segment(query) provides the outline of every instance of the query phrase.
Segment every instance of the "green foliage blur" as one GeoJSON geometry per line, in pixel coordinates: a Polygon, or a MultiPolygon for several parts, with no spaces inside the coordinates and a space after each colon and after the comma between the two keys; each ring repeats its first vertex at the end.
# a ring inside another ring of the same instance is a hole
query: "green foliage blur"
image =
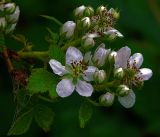
{"type": "MultiPolygon", "coordinates": [[[[53,16],[63,23],[68,20],[73,20],[72,12],[75,7],[82,5],[89,5],[95,7],[102,5],[108,5],[109,8],[118,8],[121,14],[121,16],[115,28],[119,30],[124,35],[124,39],[118,39],[113,42],[106,43],[107,46],[117,49],[126,45],[132,49],[132,53],[139,52],[144,55],[144,62],[143,67],[150,67],[153,71],[153,76],[150,80],[146,82],[143,89],[135,92],[137,97],[135,106],[131,109],[124,109],[117,101],[112,107],[108,108],[102,107],[98,108],[94,108],[93,116],[88,124],[84,129],[79,127],[78,116],[78,112],[82,98],[75,94],[51,106],[56,112],[55,118],[50,132],[46,133],[41,130],[34,122],[30,129],[23,137],[70,137],[74,136],[79,137],[122,137],[160,137],[160,64],[160,0],[14,0],[20,6],[21,12],[20,19],[15,32],[23,34],[35,45],[33,49],[42,50],[47,49],[47,44],[45,40],[47,33],[46,27],[50,27],[53,31],[58,32],[59,28],[54,23],[39,16],[42,15],[46,15],[53,16]]],[[[4,61],[0,57],[0,132],[0,136],[5,137],[14,118],[13,118],[15,111],[16,105],[14,102],[14,97],[12,91],[12,80],[7,71],[4,61]]],[[[16,50],[22,48],[13,41],[9,40],[7,42],[11,49],[16,50]]]]}

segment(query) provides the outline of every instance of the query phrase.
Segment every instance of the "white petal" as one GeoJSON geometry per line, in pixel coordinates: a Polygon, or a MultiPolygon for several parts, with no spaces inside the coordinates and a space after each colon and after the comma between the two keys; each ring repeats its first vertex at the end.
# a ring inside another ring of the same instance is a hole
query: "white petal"
{"type": "Polygon", "coordinates": [[[153,73],[151,69],[146,68],[142,68],[141,70],[140,68],[140,74],[141,72],[140,76],[144,79],[142,80],[149,80],[152,76],[153,73]]]}
{"type": "Polygon", "coordinates": [[[62,79],[57,85],[56,90],[57,94],[61,97],[65,97],[70,96],[73,92],[75,88],[75,86],[73,84],[71,79],[62,79]]]}
{"type": "Polygon", "coordinates": [[[131,54],[131,52],[130,47],[129,49],[126,45],[126,47],[122,47],[118,52],[117,50],[117,54],[115,58],[115,67],[118,68],[127,68],[127,61],[128,61],[131,54]]]}
{"type": "Polygon", "coordinates": [[[141,64],[142,66],[143,60],[143,55],[140,53],[136,53],[134,54],[130,57],[129,62],[130,66],[132,67],[135,62],[135,66],[138,68],[140,68],[141,64]]]}
{"type": "Polygon", "coordinates": [[[94,63],[95,63],[100,66],[103,66],[105,63],[107,57],[110,51],[110,49],[106,50],[105,47],[104,43],[103,45],[102,43],[96,50],[94,54],[93,59],[94,63]]]}
{"type": "Polygon", "coordinates": [[[84,75],[83,76],[84,80],[89,81],[93,81],[93,76],[97,68],[93,66],[88,66],[87,70],[84,71],[84,75]]]}
{"type": "Polygon", "coordinates": [[[86,8],[83,4],[82,6],[76,8],[75,11],[75,15],[77,15],[82,16],[84,11],[86,8]]]}
{"type": "Polygon", "coordinates": [[[79,52],[81,51],[74,47],[69,47],[66,53],[66,64],[70,65],[73,61],[79,62],[83,60],[83,56],[81,52],[79,52]]]}
{"type": "Polygon", "coordinates": [[[113,28],[110,29],[104,32],[105,35],[112,35],[117,36],[122,38],[123,36],[119,31],[113,28]]]}
{"type": "Polygon", "coordinates": [[[58,75],[62,76],[67,73],[69,72],[65,69],[65,65],[64,67],[61,63],[54,59],[51,59],[49,62],[50,65],[54,73],[58,75]]]}
{"type": "Polygon", "coordinates": [[[118,96],[118,100],[122,106],[126,108],[130,108],[133,107],[134,103],[135,105],[136,98],[135,93],[131,90],[128,95],[127,95],[123,97],[118,96]]]}
{"type": "Polygon", "coordinates": [[[87,37],[92,38],[96,38],[101,36],[97,33],[90,33],[85,36],[87,37]]]}
{"type": "Polygon", "coordinates": [[[76,90],[79,94],[79,95],[83,96],[88,97],[92,95],[93,89],[92,85],[84,81],[78,80],[77,84],[76,85],[76,90]]]}

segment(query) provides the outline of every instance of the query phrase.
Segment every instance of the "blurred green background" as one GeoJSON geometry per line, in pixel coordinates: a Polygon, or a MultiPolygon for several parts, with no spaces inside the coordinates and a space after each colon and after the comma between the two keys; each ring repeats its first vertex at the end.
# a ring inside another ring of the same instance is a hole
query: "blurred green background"
{"type": "MultiPolygon", "coordinates": [[[[58,32],[58,27],[50,21],[44,19],[39,16],[43,14],[56,17],[58,19],[62,22],[73,19],[72,12],[74,8],[83,4],[86,5],[90,5],[94,7],[101,5],[108,5],[108,7],[118,8],[121,13],[121,17],[116,27],[125,37],[124,39],[118,39],[114,42],[105,44],[109,47],[113,47],[117,49],[120,47],[127,45],[132,49],[132,53],[137,52],[143,53],[144,57],[144,62],[143,67],[150,67],[153,71],[153,77],[145,83],[143,90],[136,92],[137,98],[135,106],[131,109],[126,110],[117,102],[110,108],[95,108],[92,119],[84,129],[79,128],[78,117],[78,111],[81,101],[80,97],[75,94],[52,106],[56,113],[56,116],[51,131],[48,133],[44,133],[34,122],[30,129],[23,137],[70,137],[74,136],[79,137],[120,137],[160,137],[160,64],[160,0],[22,0],[17,0],[16,3],[20,6],[21,12],[20,20],[17,27],[16,33],[22,33],[31,41],[35,44],[35,49],[47,49],[47,44],[44,37],[47,34],[46,27],[51,27],[53,30],[58,32]]],[[[14,102],[12,91],[12,82],[10,77],[8,74],[4,61],[0,58],[0,132],[0,136],[4,137],[12,122],[16,104],[14,102]]],[[[13,49],[19,48],[13,43],[9,46],[13,49]]]]}

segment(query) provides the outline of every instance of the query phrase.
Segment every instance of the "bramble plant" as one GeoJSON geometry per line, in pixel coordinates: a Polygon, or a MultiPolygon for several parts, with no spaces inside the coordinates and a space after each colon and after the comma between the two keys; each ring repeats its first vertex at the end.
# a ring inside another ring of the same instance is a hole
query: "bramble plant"
{"type": "Polygon", "coordinates": [[[14,3],[9,0],[0,0],[0,50],[8,68],[8,71],[12,77],[14,86],[14,94],[17,105],[15,119],[7,135],[19,135],[24,133],[30,128],[33,118],[44,131],[49,131],[50,127],[51,126],[55,115],[53,111],[45,102],[53,103],[59,101],[69,96],[74,92],[78,95],[82,96],[83,100],[82,104],[79,110],[79,117],[80,127],[83,128],[92,116],[92,106],[102,106],[109,107],[113,105],[114,101],[118,100],[121,105],[126,108],[132,108],[136,100],[135,90],[143,87],[144,81],[149,80],[152,75],[152,70],[147,68],[140,68],[143,62],[143,55],[140,53],[134,53],[132,56],[130,47],[125,46],[116,51],[111,48],[105,46],[106,41],[113,41],[117,38],[123,38],[123,35],[116,29],[114,27],[120,15],[119,11],[112,8],[109,9],[104,6],[99,6],[96,10],[89,6],[87,7],[83,5],[75,9],[73,13],[74,15],[74,21],[68,21],[63,24],[53,17],[42,15],[42,17],[52,20],[59,25],[60,31],[56,33],[48,28],[49,36],[48,41],[49,49],[46,51],[32,51],[33,44],[27,40],[23,35],[13,33],[19,18],[20,12],[19,7],[14,3]],[[19,51],[11,51],[5,43],[5,37],[9,36],[25,46],[19,51]],[[39,60],[43,62],[43,66],[40,68],[36,68],[32,60],[39,60]]]}

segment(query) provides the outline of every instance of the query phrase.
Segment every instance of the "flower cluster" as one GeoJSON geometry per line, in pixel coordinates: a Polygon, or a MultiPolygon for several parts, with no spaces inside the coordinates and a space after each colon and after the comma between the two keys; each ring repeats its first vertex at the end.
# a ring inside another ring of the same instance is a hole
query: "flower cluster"
{"type": "Polygon", "coordinates": [[[19,18],[20,13],[19,6],[16,6],[16,4],[11,2],[0,2],[0,30],[1,34],[2,32],[6,34],[13,32],[13,31],[15,28],[19,18]]]}
{"type": "Polygon", "coordinates": [[[152,70],[147,68],[140,68],[143,62],[143,55],[140,53],[136,53],[131,56],[131,50],[128,46],[123,47],[117,51],[115,51],[110,48],[106,48],[105,44],[101,41],[110,39],[112,40],[118,37],[122,38],[123,36],[119,31],[114,28],[115,23],[119,17],[119,12],[112,8],[108,10],[106,6],[101,6],[94,10],[91,6],[87,7],[83,5],[74,10],[75,21],[68,21],[64,23],[60,31],[60,35],[65,41],[69,46],[64,48],[62,44],[62,49],[66,52],[65,61],[65,65],[54,59],[50,59],[49,63],[54,73],[58,75],[62,78],[56,86],[56,90],[57,94],[61,97],[67,97],[71,95],[73,91],[77,91],[79,95],[86,97],[90,97],[91,100],[100,105],[105,106],[111,106],[117,96],[119,103],[126,108],[130,108],[134,105],[136,98],[135,93],[133,90],[134,88],[138,88],[143,86],[144,81],[150,79],[152,75],[152,70]],[[78,38],[80,41],[78,44],[75,42],[78,38]]]}

